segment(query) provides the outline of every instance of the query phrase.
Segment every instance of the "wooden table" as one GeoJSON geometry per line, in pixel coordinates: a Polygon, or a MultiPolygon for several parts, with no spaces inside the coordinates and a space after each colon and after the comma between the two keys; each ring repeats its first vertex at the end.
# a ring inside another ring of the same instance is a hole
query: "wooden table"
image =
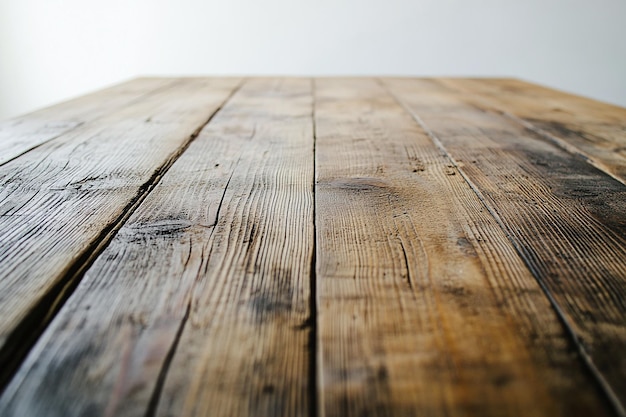
{"type": "Polygon", "coordinates": [[[329,79],[141,78],[0,124],[0,415],[5,416],[468,416],[625,416],[626,393],[626,110],[511,79],[329,79]]]}

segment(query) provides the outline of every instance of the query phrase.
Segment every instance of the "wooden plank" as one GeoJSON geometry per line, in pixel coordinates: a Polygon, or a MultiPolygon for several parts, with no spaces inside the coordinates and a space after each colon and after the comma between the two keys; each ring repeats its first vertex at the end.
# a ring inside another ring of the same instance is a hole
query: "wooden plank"
{"type": "Polygon", "coordinates": [[[313,146],[311,81],[306,79],[260,79],[247,82],[203,131],[157,185],[86,274],[75,293],[51,325],[0,400],[1,416],[33,415],[60,416],[105,415],[237,416],[308,415],[309,407],[310,274],[313,251],[313,146]]]}
{"type": "Polygon", "coordinates": [[[156,78],[139,78],[40,110],[21,116],[0,122],[0,165],[1,165],[44,143],[113,111],[132,104],[159,89],[175,81],[170,79],[156,78]]]}
{"type": "Polygon", "coordinates": [[[626,109],[616,106],[542,87],[534,84],[512,79],[440,79],[443,84],[465,94],[462,95],[463,99],[482,108],[500,111],[529,128],[551,140],[556,144],[572,153],[584,155],[594,165],[622,182],[626,182],[626,109]]]}
{"type": "Polygon", "coordinates": [[[496,113],[482,110],[464,103],[457,94],[434,82],[411,80],[386,80],[387,84],[393,92],[429,130],[456,162],[463,175],[474,187],[536,277],[553,299],[555,306],[569,326],[588,365],[620,414],[625,415],[623,405],[626,400],[626,240],[626,186],[593,167],[580,158],[563,150],[541,136],[496,113]]]}
{"type": "Polygon", "coordinates": [[[18,364],[25,349],[29,348],[29,338],[37,335],[81,274],[83,269],[108,241],[113,233],[185,147],[197,131],[226,99],[240,81],[235,79],[187,79],[169,88],[158,92],[135,104],[108,115],[45,144],[0,167],[0,318],[0,379],[9,377],[14,366],[18,364]]]}
{"type": "Polygon", "coordinates": [[[319,371],[320,412],[326,416],[436,416],[461,415],[504,416],[607,415],[606,407],[564,333],[547,299],[497,223],[454,167],[410,117],[374,80],[316,79],[316,211],[319,371]]]}
{"type": "Polygon", "coordinates": [[[216,125],[207,134],[228,141],[223,132],[236,130],[252,138],[232,175],[221,206],[222,218],[218,219],[215,231],[203,257],[205,276],[193,293],[189,325],[184,330],[163,391],[157,416],[189,416],[193,415],[236,416],[308,415],[310,404],[309,392],[310,282],[314,240],[313,225],[313,145],[311,80],[292,79],[284,82],[267,81],[257,85],[259,98],[253,97],[243,106],[245,110],[220,126],[216,125]]]}

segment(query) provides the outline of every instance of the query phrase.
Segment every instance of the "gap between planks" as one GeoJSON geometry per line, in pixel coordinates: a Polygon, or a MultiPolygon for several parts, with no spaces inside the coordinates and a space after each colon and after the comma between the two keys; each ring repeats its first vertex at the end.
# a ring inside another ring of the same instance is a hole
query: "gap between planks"
{"type": "Polygon", "coordinates": [[[310,275],[310,317],[309,321],[310,331],[310,373],[309,378],[310,388],[310,417],[314,417],[321,416],[320,412],[323,408],[321,382],[321,349],[319,349],[318,320],[318,312],[319,306],[317,294],[317,227],[316,223],[317,205],[316,189],[317,187],[317,172],[316,143],[317,139],[316,118],[316,82],[313,76],[311,82],[312,106],[311,116],[312,120],[313,150],[313,176],[312,187],[313,205],[312,210],[313,232],[313,237],[310,275]]]}

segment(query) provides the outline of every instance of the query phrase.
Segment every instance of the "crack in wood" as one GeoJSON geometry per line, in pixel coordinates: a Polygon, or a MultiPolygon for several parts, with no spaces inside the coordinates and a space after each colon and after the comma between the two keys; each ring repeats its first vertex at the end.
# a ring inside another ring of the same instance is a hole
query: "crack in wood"
{"type": "Polygon", "coordinates": [[[187,322],[189,318],[191,309],[191,300],[187,303],[187,308],[178,328],[173,342],[169,349],[159,373],[156,383],[146,410],[145,417],[152,417],[156,415],[159,402],[170,366],[172,362],[187,322]]]}
{"type": "Polygon", "coordinates": [[[410,288],[413,290],[413,282],[410,269],[409,262],[405,247],[403,242],[402,239],[399,239],[400,247],[401,247],[404,260],[404,262],[407,272],[407,277],[406,275],[407,282],[410,288]]]}

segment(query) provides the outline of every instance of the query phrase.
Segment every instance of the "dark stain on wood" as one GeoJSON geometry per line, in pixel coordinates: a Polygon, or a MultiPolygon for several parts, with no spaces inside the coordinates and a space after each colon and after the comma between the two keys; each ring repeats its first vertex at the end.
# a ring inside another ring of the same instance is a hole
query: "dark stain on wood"
{"type": "Polygon", "coordinates": [[[272,316],[288,315],[292,311],[293,305],[294,290],[292,283],[294,279],[291,270],[280,267],[274,267],[272,275],[264,276],[252,289],[252,298],[250,304],[256,321],[262,322],[268,319],[272,316]]]}
{"type": "MultiPolygon", "coordinates": [[[[558,198],[571,201],[583,207],[599,221],[604,224],[611,230],[626,240],[626,188],[623,184],[608,176],[583,160],[573,157],[562,152],[555,152],[548,154],[539,150],[527,149],[518,149],[521,158],[531,161],[544,161],[534,166],[538,173],[532,173],[533,177],[537,175],[541,184],[552,192],[558,198]]],[[[583,233],[579,229],[577,233],[583,233]]]]}
{"type": "Polygon", "coordinates": [[[326,182],[328,185],[335,188],[340,189],[366,193],[389,193],[389,184],[379,178],[367,177],[354,177],[352,178],[338,179],[326,182]]]}
{"type": "Polygon", "coordinates": [[[593,144],[604,142],[603,139],[588,132],[587,131],[577,130],[575,126],[568,125],[568,124],[552,120],[553,121],[547,121],[539,119],[528,118],[527,120],[534,125],[559,137],[566,138],[579,137],[593,144]]]}
{"type": "Polygon", "coordinates": [[[158,219],[148,222],[139,222],[134,224],[130,227],[123,229],[120,234],[120,237],[128,242],[142,243],[152,238],[159,239],[165,238],[174,240],[186,236],[185,231],[194,225],[191,221],[180,218],[170,218],[158,219]]]}

